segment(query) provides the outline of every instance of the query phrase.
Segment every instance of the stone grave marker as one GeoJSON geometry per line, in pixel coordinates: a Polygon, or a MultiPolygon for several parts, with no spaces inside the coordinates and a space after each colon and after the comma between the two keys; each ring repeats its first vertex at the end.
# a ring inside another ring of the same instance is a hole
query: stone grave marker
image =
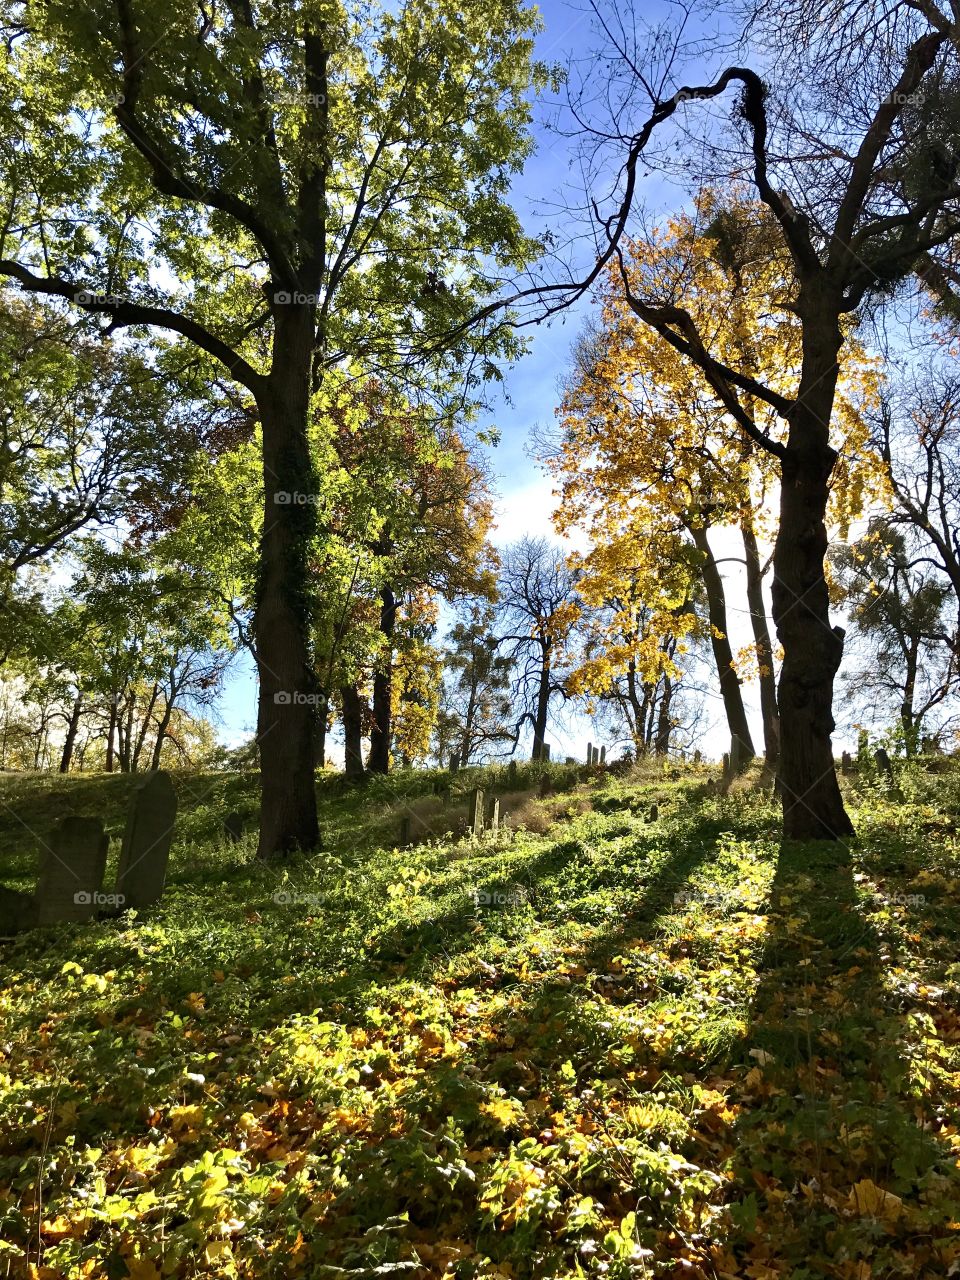
{"type": "Polygon", "coordinates": [[[604,745],[600,747],[599,762],[600,766],[604,766],[606,762],[606,746],[604,745]]]}
{"type": "Polygon", "coordinates": [[[37,903],[32,895],[0,886],[0,936],[7,936],[33,927],[37,924],[38,916],[37,903]]]}
{"type": "Polygon", "coordinates": [[[849,775],[852,771],[852,757],[848,751],[843,751],[841,758],[841,771],[843,775],[849,775]]]}
{"type": "Polygon", "coordinates": [[[885,749],[881,747],[874,752],[874,760],[879,771],[886,779],[888,783],[893,783],[893,773],[892,764],[889,755],[885,749]]]}
{"type": "Polygon", "coordinates": [[[68,816],[59,823],[43,856],[35,897],[36,905],[36,922],[42,925],[70,921],[88,921],[102,904],[102,883],[107,859],[108,839],[100,819],[75,816],[68,816]]]}
{"type": "Polygon", "coordinates": [[[122,895],[121,907],[141,909],[158,902],[163,891],[177,808],[176,796],[169,774],[163,771],[150,772],[134,792],[123,840],[116,886],[117,896],[122,895]]]}
{"type": "Polygon", "coordinates": [[[224,820],[223,825],[224,834],[231,843],[238,843],[242,837],[244,821],[243,815],[236,812],[232,812],[227,815],[224,820]]]}
{"type": "Polygon", "coordinates": [[[497,832],[500,824],[500,802],[499,797],[494,796],[489,799],[487,818],[487,829],[492,832],[497,832]]]}
{"type": "Polygon", "coordinates": [[[450,756],[449,765],[449,772],[454,773],[458,771],[460,767],[461,761],[459,754],[454,754],[450,756]]]}
{"type": "Polygon", "coordinates": [[[470,795],[469,820],[469,829],[473,835],[478,836],[482,834],[484,829],[484,792],[482,788],[475,788],[470,795]]]}

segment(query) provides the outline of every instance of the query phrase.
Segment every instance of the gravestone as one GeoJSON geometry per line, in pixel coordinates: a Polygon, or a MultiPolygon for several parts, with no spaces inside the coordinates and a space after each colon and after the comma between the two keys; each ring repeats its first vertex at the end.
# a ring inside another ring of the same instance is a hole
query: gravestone
{"type": "Polygon", "coordinates": [[[551,794],[552,790],[552,783],[549,776],[545,776],[540,780],[539,793],[540,798],[544,798],[551,794]]]}
{"type": "Polygon", "coordinates": [[[454,754],[450,756],[449,767],[449,772],[454,773],[459,770],[461,761],[459,754],[454,754]]]}
{"type": "Polygon", "coordinates": [[[472,834],[478,836],[482,834],[484,829],[484,792],[482,788],[476,788],[471,792],[469,814],[469,827],[472,834]]]}
{"type": "Polygon", "coordinates": [[[700,764],[702,761],[702,753],[698,748],[694,753],[693,760],[694,764],[700,764]]]}
{"type": "Polygon", "coordinates": [[[158,902],[163,891],[177,808],[176,796],[169,774],[163,771],[150,772],[134,792],[124,835],[116,883],[117,896],[122,895],[121,907],[141,909],[158,902]]]}
{"type": "Polygon", "coordinates": [[[599,764],[602,766],[604,766],[606,762],[606,749],[605,745],[600,747],[599,764]]]}
{"type": "Polygon", "coordinates": [[[400,818],[400,829],[398,843],[400,847],[409,845],[411,840],[411,819],[408,814],[400,818]]]}
{"type": "Polygon", "coordinates": [[[242,813],[232,812],[225,817],[223,824],[224,833],[231,843],[238,843],[242,837],[244,820],[242,813]]]}
{"type": "Polygon", "coordinates": [[[101,904],[103,877],[107,860],[108,838],[99,819],[74,816],[68,816],[59,823],[43,856],[35,897],[37,923],[42,925],[70,921],[85,921],[91,919],[101,904]]]}
{"type": "Polygon", "coordinates": [[[722,772],[724,776],[728,776],[730,774],[731,766],[731,758],[729,753],[724,753],[722,759],[722,772]]]}
{"type": "Polygon", "coordinates": [[[588,765],[593,765],[593,752],[594,748],[591,742],[587,742],[587,754],[586,761],[588,765]]]}
{"type": "Polygon", "coordinates": [[[512,788],[516,788],[518,779],[518,766],[516,760],[510,760],[507,769],[508,785],[512,788]]]}
{"type": "Polygon", "coordinates": [[[491,797],[489,802],[487,816],[487,829],[492,832],[498,831],[500,823],[500,817],[499,812],[500,804],[499,797],[491,797]]]}
{"type": "Polygon", "coordinates": [[[564,761],[565,765],[573,765],[577,763],[576,759],[575,757],[567,756],[564,761]]]}
{"type": "Polygon", "coordinates": [[[852,771],[852,757],[848,751],[843,751],[841,758],[841,771],[843,775],[849,775],[852,771]]]}
{"type": "Polygon", "coordinates": [[[655,803],[651,805],[648,816],[648,821],[653,822],[657,821],[659,817],[659,806],[655,803]]]}
{"type": "Polygon", "coordinates": [[[889,755],[885,749],[881,747],[876,750],[874,754],[874,760],[879,772],[891,783],[893,782],[893,770],[889,755]]]}

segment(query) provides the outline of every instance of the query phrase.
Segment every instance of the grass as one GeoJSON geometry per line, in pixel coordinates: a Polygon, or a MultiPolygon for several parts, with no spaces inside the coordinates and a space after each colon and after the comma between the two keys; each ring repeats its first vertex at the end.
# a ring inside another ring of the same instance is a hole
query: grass
{"type": "MultiPolygon", "coordinates": [[[[437,811],[457,813],[471,784],[506,791],[506,771],[402,774],[358,790],[331,776],[319,781],[323,849],[270,868],[253,862],[253,780],[240,774],[176,779],[181,807],[167,893],[160,909],[137,917],[23,935],[3,946],[0,1043],[0,1275],[114,1280],[196,1276],[629,1277],[915,1277],[960,1274],[960,987],[959,774],[904,770],[896,805],[867,777],[850,790],[860,837],[846,849],[780,844],[773,797],[748,783],[725,796],[707,791],[705,771],[646,769],[615,776],[560,766],[526,766],[514,782],[513,828],[478,841],[443,834],[437,811]],[[402,815],[411,811],[434,824],[412,848],[394,848],[402,815]],[[237,846],[222,840],[222,818],[232,809],[251,815],[251,830],[237,846]],[[545,773],[554,793],[537,799],[545,773]]],[[[22,889],[32,880],[30,840],[67,812],[96,813],[118,834],[129,797],[129,778],[3,778],[0,880],[22,889]]]]}

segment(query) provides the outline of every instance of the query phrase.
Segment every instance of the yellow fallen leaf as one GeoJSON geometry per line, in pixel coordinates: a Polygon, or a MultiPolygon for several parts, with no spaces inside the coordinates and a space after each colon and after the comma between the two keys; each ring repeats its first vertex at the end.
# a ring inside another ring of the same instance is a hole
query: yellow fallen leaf
{"type": "Polygon", "coordinates": [[[854,1212],[862,1216],[870,1216],[892,1220],[897,1219],[902,1211],[903,1205],[901,1198],[879,1187],[871,1179],[864,1179],[853,1185],[849,1198],[849,1203],[854,1212]]]}

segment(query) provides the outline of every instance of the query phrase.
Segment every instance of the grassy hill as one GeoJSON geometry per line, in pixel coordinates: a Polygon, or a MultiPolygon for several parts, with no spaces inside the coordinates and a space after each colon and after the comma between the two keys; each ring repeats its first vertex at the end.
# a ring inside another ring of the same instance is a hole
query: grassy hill
{"type": "MultiPolygon", "coordinates": [[[[255,780],[243,775],[178,776],[180,817],[164,903],[142,917],[33,932],[2,944],[0,1052],[0,1276],[104,1278],[325,1276],[500,1277],[886,1277],[960,1274],[960,890],[957,828],[960,770],[944,772],[904,771],[896,804],[868,777],[849,790],[860,837],[846,849],[779,844],[775,801],[750,777],[717,795],[705,770],[645,768],[615,776],[560,766],[525,766],[505,804],[512,828],[476,841],[460,836],[469,785],[506,792],[506,771],[401,774],[356,790],[334,776],[319,781],[323,849],[270,867],[254,863],[255,780]],[[222,839],[222,818],[233,809],[250,815],[250,831],[238,845],[222,839]],[[404,814],[418,843],[394,847],[404,814]],[[544,774],[554,793],[539,799],[544,774]]],[[[30,887],[38,840],[67,812],[98,815],[119,836],[131,779],[4,776],[0,782],[0,881],[30,887]]]]}

